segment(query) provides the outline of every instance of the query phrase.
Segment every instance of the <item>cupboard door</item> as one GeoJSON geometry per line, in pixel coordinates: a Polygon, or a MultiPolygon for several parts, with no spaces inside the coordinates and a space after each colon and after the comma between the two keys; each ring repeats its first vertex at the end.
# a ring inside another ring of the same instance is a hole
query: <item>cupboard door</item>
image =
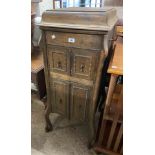
{"type": "Polygon", "coordinates": [[[71,116],[70,114],[71,120],[76,120],[78,122],[85,122],[87,119],[88,111],[89,107],[88,109],[89,97],[89,88],[75,84],[72,84],[71,87],[71,116]]]}
{"type": "Polygon", "coordinates": [[[50,70],[51,71],[60,73],[67,74],[70,72],[70,61],[68,49],[63,47],[53,46],[48,46],[48,59],[50,70]]]}
{"type": "Polygon", "coordinates": [[[53,79],[52,82],[53,80],[52,85],[52,92],[51,92],[53,97],[52,98],[52,104],[53,112],[55,112],[67,117],[69,117],[68,111],[69,105],[68,106],[69,100],[69,84],[66,82],[58,80],[60,81],[58,81],[53,79]]]}
{"type": "Polygon", "coordinates": [[[96,72],[95,69],[97,65],[96,66],[98,52],[93,51],[89,50],[79,49],[72,49],[72,73],[71,71],[72,76],[79,78],[90,79],[88,80],[93,80],[94,76],[96,72]]]}

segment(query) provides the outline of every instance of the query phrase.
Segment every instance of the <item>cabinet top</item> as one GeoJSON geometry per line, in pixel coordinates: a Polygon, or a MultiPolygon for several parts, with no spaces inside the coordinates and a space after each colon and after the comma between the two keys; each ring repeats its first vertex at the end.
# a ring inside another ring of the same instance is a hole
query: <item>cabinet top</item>
{"type": "Polygon", "coordinates": [[[42,16],[42,20],[39,26],[46,27],[66,28],[75,29],[94,30],[105,31],[110,31],[113,27],[117,21],[116,9],[112,8],[104,9],[106,8],[62,8],[64,9],[49,10],[45,11],[42,16]]]}

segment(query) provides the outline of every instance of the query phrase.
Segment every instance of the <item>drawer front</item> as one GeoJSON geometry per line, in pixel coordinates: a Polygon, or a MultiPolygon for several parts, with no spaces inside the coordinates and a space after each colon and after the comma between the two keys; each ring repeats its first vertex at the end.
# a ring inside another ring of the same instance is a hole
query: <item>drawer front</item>
{"type": "Polygon", "coordinates": [[[88,111],[89,107],[88,109],[89,99],[89,94],[90,90],[86,87],[75,84],[72,84],[71,87],[71,116],[70,116],[72,121],[73,120],[74,120],[80,123],[81,122],[85,122],[87,120],[88,116],[88,111]]]}
{"type": "Polygon", "coordinates": [[[97,64],[96,65],[98,58],[99,52],[93,52],[90,50],[77,49],[73,49],[72,52],[72,73],[71,71],[72,76],[79,78],[90,79],[88,80],[93,80],[94,76],[96,72],[96,68],[97,64]]]}
{"type": "Polygon", "coordinates": [[[95,35],[79,34],[67,33],[55,32],[47,31],[46,34],[46,38],[47,44],[57,45],[71,47],[75,47],[87,49],[101,49],[102,45],[102,37],[99,35],[95,35]]]}
{"type": "Polygon", "coordinates": [[[68,74],[70,71],[70,66],[69,68],[70,64],[69,57],[68,49],[66,48],[53,46],[51,47],[48,46],[48,61],[50,69],[50,71],[58,72],[61,73],[68,74]]]}
{"type": "Polygon", "coordinates": [[[69,117],[68,110],[69,104],[68,106],[69,97],[68,99],[69,95],[69,84],[66,82],[58,80],[60,81],[58,81],[53,79],[51,80],[52,82],[52,87],[51,85],[52,92],[51,90],[52,96],[52,109],[53,109],[52,111],[60,114],[66,117],[69,117]]]}

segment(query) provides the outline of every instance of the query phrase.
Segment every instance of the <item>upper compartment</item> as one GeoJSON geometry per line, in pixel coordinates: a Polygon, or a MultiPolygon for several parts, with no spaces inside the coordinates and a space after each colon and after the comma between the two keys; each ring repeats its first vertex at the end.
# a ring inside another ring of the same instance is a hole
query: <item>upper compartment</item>
{"type": "Polygon", "coordinates": [[[76,29],[97,30],[104,31],[110,31],[113,27],[117,21],[117,19],[116,10],[113,8],[108,9],[100,8],[66,8],[64,9],[48,10],[44,12],[42,16],[42,20],[40,26],[49,27],[69,28],[76,29]]]}

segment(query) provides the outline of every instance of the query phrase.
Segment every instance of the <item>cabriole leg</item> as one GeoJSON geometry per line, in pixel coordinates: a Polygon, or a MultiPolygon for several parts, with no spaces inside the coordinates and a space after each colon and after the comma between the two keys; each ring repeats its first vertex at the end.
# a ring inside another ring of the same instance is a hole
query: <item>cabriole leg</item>
{"type": "Polygon", "coordinates": [[[49,118],[50,113],[51,111],[49,106],[48,105],[45,111],[45,123],[46,121],[45,131],[48,132],[53,130],[53,127],[51,122],[49,118]]]}

